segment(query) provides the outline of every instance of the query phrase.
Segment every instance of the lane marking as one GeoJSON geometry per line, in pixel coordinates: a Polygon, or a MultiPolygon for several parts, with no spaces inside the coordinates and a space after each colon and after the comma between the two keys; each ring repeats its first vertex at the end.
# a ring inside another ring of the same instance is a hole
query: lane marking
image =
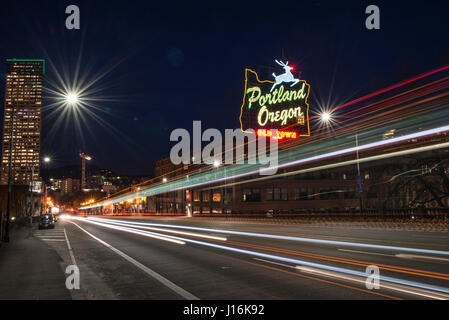
{"type": "Polygon", "coordinates": [[[36,231],[35,234],[63,234],[63,232],[61,231],[56,232],[40,231],[36,231]]]}
{"type": "Polygon", "coordinates": [[[354,250],[344,249],[340,249],[339,247],[338,251],[348,252],[357,253],[372,255],[387,256],[393,257],[396,255],[386,254],[371,252],[367,252],[354,250]]]}
{"type": "Polygon", "coordinates": [[[55,242],[61,241],[65,241],[65,239],[47,239],[43,238],[40,240],[47,241],[57,241],[55,242]]]}
{"type": "Polygon", "coordinates": [[[64,234],[60,234],[62,235],[35,235],[35,237],[40,238],[44,237],[49,238],[64,238],[64,234]]]}
{"type": "Polygon", "coordinates": [[[396,254],[395,256],[400,258],[409,259],[416,259],[433,260],[438,261],[449,262],[449,259],[447,258],[438,257],[428,256],[417,255],[409,254],[396,254]]]}
{"type": "MultiPolygon", "coordinates": [[[[437,292],[430,291],[428,290],[415,288],[404,285],[389,283],[384,281],[380,281],[380,285],[381,289],[388,289],[401,292],[425,297],[438,300],[449,300],[449,295],[437,292]]],[[[366,280],[369,275],[368,274],[366,278],[343,274],[336,272],[327,271],[316,268],[301,266],[296,266],[296,270],[297,269],[303,272],[318,275],[334,278],[356,282],[365,284],[366,280]]]]}
{"type": "Polygon", "coordinates": [[[73,224],[97,241],[113,251],[117,254],[143,271],[148,275],[161,283],[182,297],[188,300],[200,300],[199,298],[187,291],[180,287],[161,275],[119,250],[112,246],[106,242],[95,236],[80,226],[76,222],[68,221],[73,224]]]}
{"type": "Polygon", "coordinates": [[[72,261],[72,265],[77,265],[76,262],[73,251],[68,238],[65,227],[64,230],[65,239],[67,244],[67,245],[70,256],[72,261]]]}

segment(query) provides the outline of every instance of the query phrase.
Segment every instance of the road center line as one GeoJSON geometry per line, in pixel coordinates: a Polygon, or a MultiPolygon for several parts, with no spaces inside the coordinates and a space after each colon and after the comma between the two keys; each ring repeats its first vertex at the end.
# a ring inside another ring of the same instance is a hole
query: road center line
{"type": "Polygon", "coordinates": [[[340,249],[339,247],[338,251],[348,252],[357,253],[372,255],[387,256],[394,257],[395,255],[386,254],[371,252],[367,252],[354,250],[344,249],[340,249]]]}
{"type": "Polygon", "coordinates": [[[449,259],[447,258],[438,257],[428,256],[417,255],[409,254],[396,254],[395,256],[400,258],[409,259],[416,259],[431,260],[447,262],[449,262],[449,259]]]}
{"type": "Polygon", "coordinates": [[[35,237],[40,238],[64,238],[64,234],[60,234],[62,235],[35,235],[35,237]]]}
{"type": "Polygon", "coordinates": [[[263,262],[272,264],[281,266],[290,268],[295,269],[296,269],[296,266],[289,265],[276,262],[263,259],[257,258],[253,258],[254,260],[261,261],[263,262]]]}
{"type": "Polygon", "coordinates": [[[172,282],[166,278],[137,261],[131,257],[102,240],[92,234],[74,222],[70,221],[69,222],[75,225],[91,237],[110,249],[143,271],[151,277],[155,279],[179,295],[188,300],[200,300],[200,299],[177,285],[172,282]]]}

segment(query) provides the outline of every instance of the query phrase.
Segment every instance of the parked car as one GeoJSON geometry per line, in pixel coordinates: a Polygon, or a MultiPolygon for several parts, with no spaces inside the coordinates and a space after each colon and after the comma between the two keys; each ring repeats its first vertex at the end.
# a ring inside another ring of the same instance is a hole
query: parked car
{"type": "Polygon", "coordinates": [[[40,216],[38,229],[53,228],[55,228],[55,224],[54,218],[52,214],[45,214],[40,216]]]}

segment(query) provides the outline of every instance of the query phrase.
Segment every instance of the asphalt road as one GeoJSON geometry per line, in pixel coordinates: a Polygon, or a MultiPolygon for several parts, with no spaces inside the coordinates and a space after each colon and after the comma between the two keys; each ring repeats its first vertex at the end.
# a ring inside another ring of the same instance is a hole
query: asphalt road
{"type": "Polygon", "coordinates": [[[66,265],[76,264],[80,269],[81,289],[71,291],[73,299],[295,299],[449,299],[449,239],[448,232],[406,231],[395,228],[371,228],[364,225],[347,225],[343,223],[332,225],[308,224],[278,225],[237,221],[218,221],[211,219],[167,218],[118,218],[110,219],[80,218],[60,219],[56,230],[65,230],[67,241],[47,241],[60,256],[66,265]],[[366,267],[370,265],[378,266],[380,273],[380,288],[368,288],[366,283],[368,275],[366,267]],[[209,230],[193,230],[189,228],[204,228],[209,230]]]}

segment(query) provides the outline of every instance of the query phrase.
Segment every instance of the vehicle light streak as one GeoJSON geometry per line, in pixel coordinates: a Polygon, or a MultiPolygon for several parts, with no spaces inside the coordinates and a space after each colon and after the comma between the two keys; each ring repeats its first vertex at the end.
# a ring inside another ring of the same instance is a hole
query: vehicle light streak
{"type": "Polygon", "coordinates": [[[101,226],[108,228],[131,233],[144,236],[153,238],[178,244],[184,245],[185,243],[184,241],[177,239],[174,238],[170,236],[166,236],[161,234],[154,233],[146,231],[142,231],[137,229],[115,226],[109,224],[97,222],[95,221],[88,221],[88,219],[73,217],[69,219],[72,219],[82,221],[83,221],[101,226]]]}
{"type": "MultiPolygon", "coordinates": [[[[267,246],[262,246],[254,244],[238,242],[234,241],[231,241],[226,244],[233,245],[239,247],[243,247],[253,249],[258,249],[264,251],[269,251],[283,254],[292,255],[315,259],[335,262],[339,263],[348,264],[355,266],[359,266],[366,267],[373,264],[372,262],[368,262],[364,261],[341,258],[298,251],[271,247],[267,246]]],[[[436,272],[407,268],[381,264],[376,263],[377,266],[383,270],[385,270],[402,273],[445,280],[449,280],[449,275],[442,273],[436,273],[436,272]]],[[[340,251],[345,251],[359,253],[364,253],[363,251],[359,251],[342,249],[337,249],[340,251]]],[[[396,257],[394,255],[381,254],[385,256],[396,257]]],[[[437,257],[431,257],[435,259],[437,257]]],[[[439,259],[445,259],[444,257],[439,259]]]]}
{"type": "MultiPolygon", "coordinates": [[[[264,238],[293,241],[310,243],[314,243],[330,245],[343,246],[366,248],[372,248],[393,251],[400,251],[420,253],[433,254],[449,256],[449,251],[446,251],[423,249],[381,245],[339,241],[318,239],[298,237],[287,236],[267,234],[257,233],[243,232],[230,230],[205,228],[184,226],[176,225],[158,224],[142,222],[132,222],[120,220],[119,221],[129,225],[143,225],[164,227],[211,232],[220,233],[232,234],[244,236],[264,238]]],[[[114,220],[103,218],[88,218],[88,220],[109,221],[114,221],[114,220]]]]}
{"type": "MultiPolygon", "coordinates": [[[[219,244],[204,242],[205,241],[196,240],[174,236],[170,236],[170,238],[185,242],[224,250],[245,254],[255,257],[265,258],[277,261],[285,262],[301,266],[316,268],[324,270],[342,273],[366,278],[367,274],[363,272],[337,267],[329,266],[322,264],[305,261],[263,253],[242,249],[232,247],[219,244]]],[[[385,276],[379,276],[380,280],[419,288],[434,291],[436,291],[449,294],[449,288],[406,280],[385,276]]],[[[118,230],[130,232],[131,231],[137,231],[137,234],[144,235],[147,233],[163,237],[164,235],[146,231],[140,231],[134,228],[116,227],[110,225],[109,227],[115,228],[118,230]]],[[[104,226],[108,226],[105,224],[88,220],[94,220],[90,218],[83,221],[98,224],[104,226]]],[[[295,238],[295,237],[278,236],[285,238],[295,238]]],[[[306,239],[309,240],[315,240],[317,239],[306,239]]],[[[324,241],[326,240],[316,240],[318,241],[324,241]]],[[[196,228],[199,229],[206,229],[204,228],[196,228]]],[[[296,238],[299,239],[305,239],[303,238],[296,238]]],[[[80,220],[84,220],[81,217],[80,220]]],[[[261,235],[260,233],[255,235],[261,235]]]]}
{"type": "MultiPolygon", "coordinates": [[[[382,282],[380,282],[380,289],[388,289],[405,293],[410,294],[417,295],[433,299],[440,300],[449,300],[449,295],[433,292],[426,290],[421,289],[417,289],[407,286],[382,282]]],[[[366,283],[366,277],[358,277],[347,275],[342,274],[335,272],[331,272],[318,269],[314,268],[300,266],[296,266],[296,270],[297,269],[303,272],[318,275],[324,276],[356,282],[364,284],[366,283]]]]}
{"type": "Polygon", "coordinates": [[[415,81],[426,77],[437,73],[445,70],[449,69],[449,65],[448,65],[432,71],[411,79],[397,84],[381,90],[369,95],[360,98],[350,102],[337,107],[336,108],[332,110],[332,112],[346,107],[362,101],[367,99],[372,98],[381,94],[387,92],[405,85],[415,81]]]}
{"type": "MultiPolygon", "coordinates": [[[[152,230],[171,233],[190,236],[209,239],[214,240],[225,241],[228,239],[225,237],[214,236],[203,234],[195,233],[172,230],[154,227],[143,226],[139,226],[140,229],[143,229],[152,230]]],[[[129,224],[116,222],[108,222],[108,224],[111,224],[125,226],[130,226],[129,224]]]]}
{"type": "MultiPolygon", "coordinates": [[[[266,176],[232,183],[227,183],[226,186],[236,185],[249,183],[259,181],[282,177],[304,173],[323,170],[328,169],[355,164],[358,162],[361,163],[369,162],[384,159],[401,156],[434,150],[449,147],[449,142],[443,143],[411,149],[399,151],[373,156],[361,158],[358,159],[334,163],[305,169],[301,169],[284,173],[282,173],[270,176],[266,176]]],[[[219,188],[225,185],[219,185],[212,188],[219,188]]]]}
{"type": "MultiPolygon", "coordinates": [[[[372,262],[368,262],[359,260],[348,259],[330,256],[315,254],[292,250],[271,247],[239,242],[232,241],[227,243],[227,244],[236,246],[262,250],[263,251],[267,251],[279,253],[283,254],[292,255],[321,260],[329,261],[357,266],[366,267],[373,264],[372,262]]],[[[444,280],[449,280],[449,275],[435,272],[416,269],[400,267],[375,263],[380,269],[385,270],[401,273],[444,280]]]]}

